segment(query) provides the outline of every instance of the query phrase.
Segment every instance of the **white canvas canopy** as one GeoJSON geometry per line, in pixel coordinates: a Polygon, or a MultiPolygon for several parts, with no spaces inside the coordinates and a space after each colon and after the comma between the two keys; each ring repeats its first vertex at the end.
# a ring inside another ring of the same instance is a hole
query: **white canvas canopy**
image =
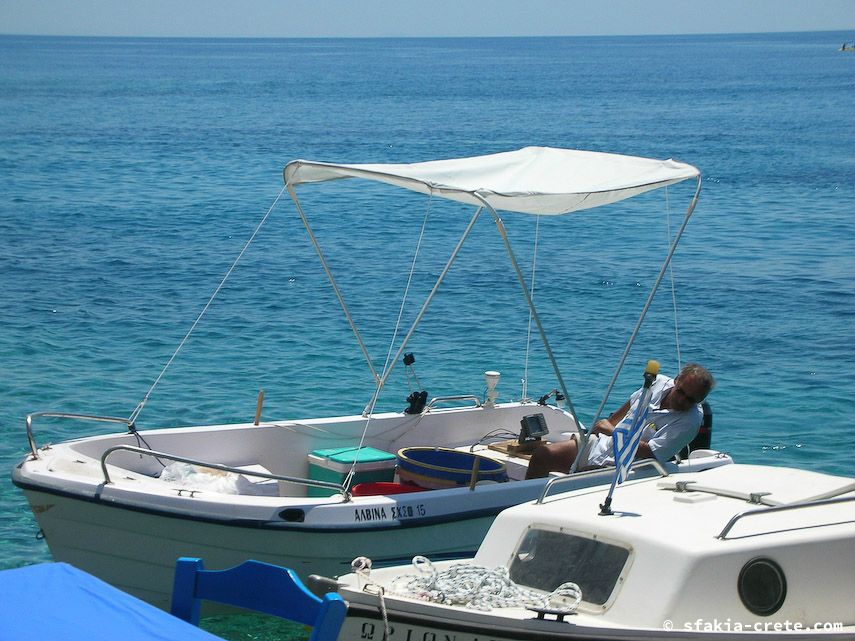
{"type": "Polygon", "coordinates": [[[290,187],[298,185],[353,177],[382,182],[418,192],[478,206],[487,204],[494,209],[533,214],[556,215],[613,203],[645,192],[699,176],[698,168],[672,160],[659,160],[607,153],[543,147],[527,147],[518,150],[474,157],[401,164],[340,164],[301,160],[291,161],[284,169],[285,184],[290,187]]]}

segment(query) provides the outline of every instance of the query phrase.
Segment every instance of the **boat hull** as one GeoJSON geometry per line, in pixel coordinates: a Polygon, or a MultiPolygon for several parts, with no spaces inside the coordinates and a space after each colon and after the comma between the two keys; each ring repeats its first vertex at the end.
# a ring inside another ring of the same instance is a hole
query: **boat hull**
{"type": "Polygon", "coordinates": [[[164,609],[169,608],[176,559],[181,556],[202,557],[209,569],[228,568],[251,558],[293,568],[305,577],[311,573],[334,577],[350,572],[350,560],[363,555],[373,559],[377,566],[408,562],[414,555],[427,553],[434,558],[453,558],[472,555],[495,517],[479,516],[417,527],[400,526],[373,530],[358,536],[350,536],[335,529],[309,531],[251,526],[244,522],[219,523],[145,511],[29,489],[24,491],[54,558],[82,568],[117,587],[164,609]]]}
{"type": "Polygon", "coordinates": [[[784,467],[732,465],[680,477],[630,480],[621,487],[620,501],[623,511],[602,515],[600,493],[583,489],[512,507],[498,516],[473,558],[435,563],[420,561],[373,571],[361,570],[340,578],[338,592],[349,604],[341,641],[403,640],[520,641],[595,639],[625,640],[770,639],[855,639],[852,597],[855,586],[855,479],[784,467]],[[524,603],[549,604],[549,613],[526,608],[524,603]]]}
{"type": "MultiPolygon", "coordinates": [[[[571,633],[567,630],[557,630],[553,622],[544,622],[540,631],[532,628],[513,630],[506,620],[472,622],[464,620],[456,621],[425,618],[408,613],[387,610],[385,623],[379,606],[373,607],[350,603],[348,607],[348,613],[339,636],[339,641],[421,641],[425,640],[482,641],[551,641],[555,639],[578,640],[595,638],[585,631],[579,634],[571,633]],[[389,629],[386,636],[386,623],[389,629]]],[[[611,635],[612,639],[620,639],[611,635]]]]}
{"type": "Polygon", "coordinates": [[[805,641],[821,639],[854,639],[855,631],[851,626],[835,627],[830,622],[815,630],[783,625],[778,622],[756,622],[758,627],[731,618],[688,621],[678,626],[668,619],[661,628],[633,628],[589,625],[575,622],[573,614],[559,620],[551,614],[540,620],[534,611],[526,611],[522,618],[504,616],[476,610],[451,609],[407,601],[399,608],[400,602],[387,598],[382,608],[377,597],[344,590],[340,593],[349,603],[347,616],[337,641],[572,641],[595,640],[624,641],[649,641],[653,639],[665,641],[730,641],[736,637],[759,641],[780,640],[783,636],[790,641],[805,641]]]}
{"type": "MultiPolygon", "coordinates": [[[[13,469],[12,481],[23,490],[55,560],[67,562],[157,606],[168,608],[176,559],[182,556],[201,557],[210,569],[228,568],[251,558],[293,568],[305,579],[310,573],[334,577],[349,573],[353,558],[369,556],[377,567],[406,563],[419,554],[436,560],[464,558],[475,552],[496,516],[508,507],[539,498],[550,479],[524,479],[527,459],[477,443],[481,436],[500,425],[507,431],[535,408],[524,403],[499,406],[438,410],[419,416],[392,414],[372,417],[366,443],[385,453],[436,441],[469,452],[483,453],[502,461],[513,480],[397,494],[312,496],[309,492],[311,453],[352,442],[354,430],[364,428],[363,417],[342,417],[260,425],[201,426],[89,437],[42,448],[13,469]],[[205,475],[218,483],[226,477],[234,481],[229,490],[194,480],[190,485],[164,473],[170,457],[193,459],[204,470],[206,465],[228,466],[230,477],[205,475]],[[267,479],[263,488],[247,487],[252,469],[297,478],[298,483],[267,479]],[[138,437],[147,447],[136,446],[138,437]]],[[[563,477],[561,489],[609,484],[614,471],[606,469],[563,477]]],[[[675,473],[730,464],[730,458],[711,453],[665,466],[675,473]]],[[[572,416],[554,408],[535,406],[547,415],[557,434],[572,428],[572,416]]],[[[632,470],[631,476],[658,476],[660,472],[648,465],[632,470]]]]}

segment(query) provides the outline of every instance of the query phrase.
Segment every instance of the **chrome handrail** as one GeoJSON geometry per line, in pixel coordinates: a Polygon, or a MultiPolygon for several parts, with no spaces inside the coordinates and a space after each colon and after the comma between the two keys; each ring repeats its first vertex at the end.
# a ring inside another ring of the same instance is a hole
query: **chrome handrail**
{"type": "Polygon", "coordinates": [[[32,429],[33,418],[37,417],[60,418],[68,418],[80,420],[88,420],[100,422],[108,422],[125,424],[130,429],[134,424],[127,418],[122,418],[94,415],[90,415],[62,412],[37,412],[26,416],[26,428],[27,436],[31,451],[34,459],[38,459],[38,448],[36,444],[32,429]]]}
{"type": "Polygon", "coordinates": [[[432,398],[424,408],[423,413],[428,412],[436,403],[460,401],[473,401],[478,408],[482,407],[482,401],[477,395],[459,395],[457,396],[441,396],[432,398]]]}
{"type": "Polygon", "coordinates": [[[130,445],[116,445],[105,450],[100,459],[105,485],[111,483],[106,461],[111,454],[117,451],[127,451],[199,466],[216,470],[286,482],[323,488],[332,489],[341,493],[347,503],[351,499],[351,493],[342,485],[324,481],[279,475],[270,473],[244,469],[216,463],[212,463],[190,458],[130,445]]]}
{"type": "Polygon", "coordinates": [[[849,497],[835,498],[812,501],[798,502],[758,509],[749,510],[733,516],[728,522],[720,533],[716,538],[720,540],[726,540],[727,535],[739,520],[745,517],[761,514],[786,511],[804,508],[821,506],[834,504],[855,501],[855,496],[849,497]]]}
{"type": "MultiPolygon", "coordinates": [[[[603,468],[583,471],[552,478],[546,484],[539,498],[537,499],[536,504],[541,504],[549,493],[553,486],[563,484],[582,477],[597,476],[597,475],[610,476],[615,473],[614,467],[603,468]]],[[[631,464],[630,471],[638,468],[650,466],[655,468],[659,473],[661,477],[669,476],[669,473],[659,461],[655,459],[642,459],[631,464]]]]}

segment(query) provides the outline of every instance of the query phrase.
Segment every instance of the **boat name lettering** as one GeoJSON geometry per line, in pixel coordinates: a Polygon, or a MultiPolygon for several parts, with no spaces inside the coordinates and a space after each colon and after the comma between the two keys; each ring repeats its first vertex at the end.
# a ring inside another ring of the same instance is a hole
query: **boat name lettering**
{"type": "Polygon", "coordinates": [[[404,519],[419,516],[425,516],[426,512],[425,506],[422,504],[418,504],[414,505],[400,505],[391,507],[392,514],[392,518],[397,519],[404,519]]]}
{"type": "MultiPolygon", "coordinates": [[[[397,627],[390,625],[389,630],[388,641],[496,641],[491,637],[483,637],[447,632],[434,631],[422,628],[403,627],[397,627]]],[[[360,638],[369,641],[379,641],[384,639],[384,628],[382,624],[378,625],[370,622],[363,622],[361,626],[361,633],[360,638]]]]}
{"type": "Polygon", "coordinates": [[[354,522],[364,522],[388,520],[399,520],[425,516],[426,510],[424,504],[417,504],[415,505],[402,505],[392,506],[387,510],[386,506],[378,507],[362,507],[354,509],[354,522]]]}
{"type": "Polygon", "coordinates": [[[388,520],[389,518],[385,507],[376,507],[372,508],[356,508],[354,511],[354,518],[356,522],[364,522],[371,521],[388,520]]]}

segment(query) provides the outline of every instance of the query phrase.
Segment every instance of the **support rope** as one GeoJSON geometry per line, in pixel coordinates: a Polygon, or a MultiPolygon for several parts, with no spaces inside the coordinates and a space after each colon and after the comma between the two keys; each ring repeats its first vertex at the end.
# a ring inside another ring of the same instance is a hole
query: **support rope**
{"type": "MultiPolygon", "coordinates": [[[[360,439],[357,452],[363,447],[371,419],[382,388],[381,381],[385,380],[402,319],[412,282],[418,257],[419,257],[423,239],[431,211],[432,201],[432,193],[428,200],[424,217],[402,298],[393,332],[380,378],[371,400],[365,409],[366,421],[360,439]]],[[[345,489],[349,490],[355,473],[358,457],[354,457],[352,465],[343,483],[345,489]]]]}
{"type": "MultiPolygon", "coordinates": [[[[702,185],[702,179],[699,174],[695,192],[685,214],[682,222],[670,244],[667,256],[659,271],[640,315],[632,331],[629,339],[601,402],[590,425],[595,425],[601,415],[623,366],[654,297],[659,287],[679,242],[697,204],[702,185]]],[[[572,466],[570,471],[575,471],[579,456],[572,466]]]]}
{"type": "Polygon", "coordinates": [[[284,186],[270,206],[235,259],[186,333],[143,398],[131,414],[128,420],[129,424],[134,424],[150,397],[155,388],[159,383],[203,317],[249,247],[270,215],[285,191],[284,186]]]}
{"type": "MultiPolygon", "coordinates": [[[[423,239],[431,211],[432,201],[432,193],[428,200],[425,214],[408,275],[408,278],[402,298],[393,333],[390,342],[382,372],[381,379],[384,379],[391,360],[394,347],[400,327],[409,292],[412,282],[418,257],[419,257],[423,239]]],[[[369,407],[369,415],[373,410],[379,396],[380,389],[379,386],[375,394],[369,407]]]]}
{"type": "MultiPolygon", "coordinates": [[[[528,369],[531,344],[532,328],[533,319],[531,310],[529,310],[529,314],[526,346],[524,366],[524,375],[522,388],[521,401],[524,402],[528,399],[527,389],[528,385],[528,369]]],[[[531,297],[534,301],[536,276],[536,264],[538,252],[539,232],[539,225],[541,216],[537,215],[532,263],[531,282],[531,297]]]]}
{"type": "MultiPolygon", "coordinates": [[[[672,302],[674,318],[675,341],[677,361],[677,372],[682,371],[682,363],[680,343],[678,314],[678,310],[676,294],[675,278],[673,268],[673,259],[669,264],[669,273],[671,285],[672,302]]],[[[671,212],[669,194],[669,189],[665,186],[666,214],[666,247],[670,246],[671,238],[671,212]]]]}

